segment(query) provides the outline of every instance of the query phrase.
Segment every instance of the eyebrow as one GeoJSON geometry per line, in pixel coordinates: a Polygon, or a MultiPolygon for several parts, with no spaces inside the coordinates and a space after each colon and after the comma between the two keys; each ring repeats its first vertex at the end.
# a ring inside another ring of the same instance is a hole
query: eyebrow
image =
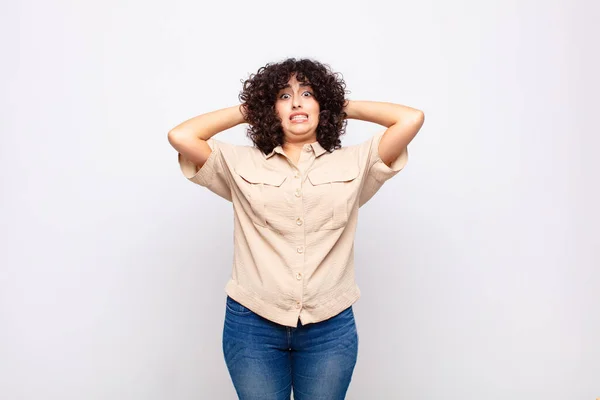
{"type": "MultiPolygon", "coordinates": [[[[312,85],[309,83],[300,83],[299,87],[307,87],[312,85]]],[[[287,84],[282,88],[282,90],[287,88],[291,88],[291,85],[287,84]]]]}

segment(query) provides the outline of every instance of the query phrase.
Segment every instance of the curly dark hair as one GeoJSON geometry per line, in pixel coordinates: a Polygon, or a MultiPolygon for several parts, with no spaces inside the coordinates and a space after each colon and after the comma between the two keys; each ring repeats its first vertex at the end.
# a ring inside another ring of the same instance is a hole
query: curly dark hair
{"type": "Polygon", "coordinates": [[[242,80],[243,88],[239,95],[239,99],[242,103],[241,110],[249,125],[246,134],[263,153],[268,154],[276,147],[284,144],[284,133],[282,127],[282,122],[275,109],[275,104],[278,92],[286,85],[294,73],[298,82],[309,83],[314,91],[315,100],[320,104],[319,122],[316,131],[317,140],[322,147],[330,152],[341,147],[340,135],[344,135],[347,123],[346,118],[347,114],[343,111],[346,104],[346,85],[340,73],[332,72],[331,68],[327,65],[311,59],[301,59],[290,58],[278,63],[269,63],[259,69],[256,74],[251,74],[247,80],[242,80]]]}

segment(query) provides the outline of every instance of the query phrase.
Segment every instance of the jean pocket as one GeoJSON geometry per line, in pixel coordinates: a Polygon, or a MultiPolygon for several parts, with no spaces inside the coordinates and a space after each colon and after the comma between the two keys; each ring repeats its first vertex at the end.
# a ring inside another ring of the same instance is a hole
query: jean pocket
{"type": "Polygon", "coordinates": [[[227,296],[226,303],[226,307],[227,311],[233,314],[243,316],[252,314],[252,311],[246,307],[229,296],[227,296]]]}

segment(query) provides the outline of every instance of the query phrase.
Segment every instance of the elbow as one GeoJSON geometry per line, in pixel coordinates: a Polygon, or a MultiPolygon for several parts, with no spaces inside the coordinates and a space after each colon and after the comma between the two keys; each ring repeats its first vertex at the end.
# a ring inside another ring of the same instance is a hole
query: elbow
{"type": "Polygon", "coordinates": [[[407,132],[410,132],[409,136],[411,141],[414,138],[421,129],[421,128],[424,123],[424,112],[420,110],[415,110],[413,116],[407,121],[405,126],[407,132]]]}
{"type": "Polygon", "coordinates": [[[424,117],[424,112],[420,110],[416,110],[415,112],[414,123],[420,126],[422,126],[423,125],[425,116],[424,117]]]}
{"type": "Polygon", "coordinates": [[[415,127],[417,132],[419,131],[424,123],[424,112],[420,110],[416,110],[414,116],[412,120],[412,125],[415,127]]]}
{"type": "Polygon", "coordinates": [[[181,134],[178,132],[174,130],[170,130],[168,133],[167,137],[170,144],[174,146],[177,144],[175,143],[180,143],[181,141],[181,134]]]}
{"type": "Polygon", "coordinates": [[[409,126],[413,127],[415,126],[419,128],[423,125],[424,121],[424,112],[418,109],[411,108],[408,112],[406,112],[398,118],[397,123],[404,126],[409,126]]]}

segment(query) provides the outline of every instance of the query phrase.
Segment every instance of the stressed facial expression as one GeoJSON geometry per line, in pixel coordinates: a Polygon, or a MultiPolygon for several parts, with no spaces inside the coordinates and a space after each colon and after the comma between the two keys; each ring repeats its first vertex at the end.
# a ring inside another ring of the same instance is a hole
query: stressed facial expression
{"type": "Polygon", "coordinates": [[[286,137],[298,136],[299,138],[316,136],[316,129],[318,125],[320,107],[314,96],[314,92],[309,83],[304,83],[298,82],[294,74],[288,82],[287,86],[282,89],[278,92],[275,105],[276,111],[282,122],[282,127],[286,137]]]}

